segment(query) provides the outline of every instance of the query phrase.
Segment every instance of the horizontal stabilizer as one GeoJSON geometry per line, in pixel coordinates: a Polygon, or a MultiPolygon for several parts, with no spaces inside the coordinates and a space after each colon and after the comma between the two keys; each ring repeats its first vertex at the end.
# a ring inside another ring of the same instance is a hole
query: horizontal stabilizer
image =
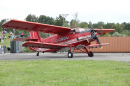
{"type": "Polygon", "coordinates": [[[95,48],[108,45],[110,43],[104,43],[102,44],[94,44],[86,46],[86,48],[95,48]]]}
{"type": "Polygon", "coordinates": [[[37,42],[29,41],[25,43],[21,46],[26,47],[32,47],[39,48],[43,48],[56,49],[60,49],[66,47],[68,47],[68,45],[64,45],[51,43],[47,43],[37,42]]]}
{"type": "Polygon", "coordinates": [[[16,39],[12,40],[14,41],[37,41],[38,39],[26,38],[18,38],[16,39]]]}

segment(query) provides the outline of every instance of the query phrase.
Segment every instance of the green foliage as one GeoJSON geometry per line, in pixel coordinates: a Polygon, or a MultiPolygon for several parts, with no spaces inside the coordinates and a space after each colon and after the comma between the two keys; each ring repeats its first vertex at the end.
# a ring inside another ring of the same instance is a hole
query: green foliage
{"type": "Polygon", "coordinates": [[[38,20],[38,18],[34,15],[30,14],[24,19],[27,21],[33,22],[37,22],[38,20]]]}
{"type": "Polygon", "coordinates": [[[41,23],[53,25],[55,24],[54,18],[48,16],[42,15],[41,14],[38,18],[38,23],[41,23]]]}
{"type": "Polygon", "coordinates": [[[36,52],[31,50],[30,51],[29,47],[24,47],[23,53],[24,52],[28,52],[26,53],[32,52],[36,52]]]}
{"type": "Polygon", "coordinates": [[[107,33],[103,36],[105,37],[109,37],[110,35],[111,34],[107,33]]]}
{"type": "Polygon", "coordinates": [[[88,23],[84,22],[82,22],[79,24],[80,28],[88,28],[88,23]]]}
{"type": "MultiPolygon", "coordinates": [[[[7,46],[5,47],[10,47],[10,41],[11,41],[13,40],[8,38],[9,34],[7,33],[8,34],[4,34],[6,37],[7,38],[3,40],[4,42],[5,43],[0,42],[0,45],[4,46],[5,45],[7,46]]],[[[0,36],[3,36],[3,34],[0,33],[0,36]]]]}
{"type": "Polygon", "coordinates": [[[40,36],[43,38],[49,37],[49,33],[47,33],[39,32],[40,36]]]}
{"type": "Polygon", "coordinates": [[[76,13],[73,15],[74,19],[72,19],[70,23],[70,27],[72,28],[76,27],[74,28],[79,28],[80,26],[79,22],[80,24],[80,22],[78,18],[78,13],[76,13]]]}
{"type": "Polygon", "coordinates": [[[102,29],[102,26],[103,28],[105,24],[103,23],[105,22],[99,22],[94,24],[93,23],[93,28],[102,29]]]}
{"type": "MultiPolygon", "coordinates": [[[[55,24],[55,25],[59,26],[63,26],[63,18],[60,14],[59,17],[56,17],[55,24]]],[[[65,22],[65,17],[64,20],[65,22]]]]}
{"type": "Polygon", "coordinates": [[[112,34],[112,36],[116,36],[117,37],[122,36],[120,33],[116,32],[112,34]]]}

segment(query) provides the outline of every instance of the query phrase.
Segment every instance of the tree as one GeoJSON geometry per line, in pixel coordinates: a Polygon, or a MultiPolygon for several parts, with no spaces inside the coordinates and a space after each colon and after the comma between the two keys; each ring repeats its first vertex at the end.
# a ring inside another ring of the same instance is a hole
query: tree
{"type": "Polygon", "coordinates": [[[84,22],[80,22],[82,23],[79,23],[80,28],[88,28],[88,23],[84,22]]]}
{"type": "Polygon", "coordinates": [[[116,26],[115,31],[121,33],[123,30],[123,28],[121,24],[117,23],[116,26]]]}
{"type": "Polygon", "coordinates": [[[116,32],[111,35],[113,36],[117,36],[115,37],[121,36],[121,34],[117,32],[116,32]]]}
{"type": "Polygon", "coordinates": [[[80,23],[79,25],[80,22],[78,18],[78,13],[76,13],[73,15],[74,19],[72,19],[70,23],[70,27],[72,28],[76,27],[76,28],[80,27],[80,23]]]}
{"type": "MultiPolygon", "coordinates": [[[[55,25],[59,26],[63,26],[63,18],[60,14],[58,18],[57,16],[56,18],[55,22],[56,21],[55,25]]],[[[64,17],[64,22],[66,20],[64,17]]]]}
{"type": "Polygon", "coordinates": [[[107,33],[103,36],[105,37],[109,37],[110,35],[111,34],[107,33]]]}
{"type": "Polygon", "coordinates": [[[48,16],[42,15],[40,15],[38,19],[38,23],[41,23],[53,25],[55,24],[54,18],[48,16]]]}
{"type": "Polygon", "coordinates": [[[3,28],[1,26],[6,20],[7,19],[2,19],[0,23],[0,31],[3,31],[3,28]]]}
{"type": "Polygon", "coordinates": [[[33,22],[37,22],[38,18],[34,15],[30,14],[24,19],[27,21],[33,22]]]}

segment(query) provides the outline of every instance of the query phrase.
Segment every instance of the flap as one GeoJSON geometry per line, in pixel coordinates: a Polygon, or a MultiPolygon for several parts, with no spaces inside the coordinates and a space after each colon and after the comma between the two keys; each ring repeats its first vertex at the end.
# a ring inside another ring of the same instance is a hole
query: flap
{"type": "Polygon", "coordinates": [[[64,27],[52,25],[46,24],[37,23],[33,22],[24,21],[11,19],[12,20],[9,20],[3,23],[4,24],[0,27],[12,29],[24,30],[31,31],[37,31],[37,30],[41,32],[47,33],[60,34],[66,32],[68,32],[72,29],[70,28],[64,27]]]}
{"type": "Polygon", "coordinates": [[[36,42],[32,41],[29,41],[25,43],[21,46],[28,47],[30,47],[43,48],[56,49],[65,48],[63,47],[68,47],[68,45],[57,44],[49,43],[36,42]]]}

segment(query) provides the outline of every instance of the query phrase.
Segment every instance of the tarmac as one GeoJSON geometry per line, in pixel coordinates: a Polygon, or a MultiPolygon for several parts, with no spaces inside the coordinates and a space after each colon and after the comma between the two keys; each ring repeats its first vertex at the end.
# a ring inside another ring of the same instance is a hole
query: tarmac
{"type": "Polygon", "coordinates": [[[122,61],[130,61],[130,53],[94,53],[94,56],[92,57],[87,57],[89,56],[85,53],[75,53],[73,57],[74,58],[68,58],[67,56],[67,52],[61,53],[60,55],[60,52],[56,53],[39,53],[39,56],[36,56],[36,52],[32,53],[12,53],[0,54],[0,60],[47,60],[45,59],[50,60],[107,60],[122,61]]]}

